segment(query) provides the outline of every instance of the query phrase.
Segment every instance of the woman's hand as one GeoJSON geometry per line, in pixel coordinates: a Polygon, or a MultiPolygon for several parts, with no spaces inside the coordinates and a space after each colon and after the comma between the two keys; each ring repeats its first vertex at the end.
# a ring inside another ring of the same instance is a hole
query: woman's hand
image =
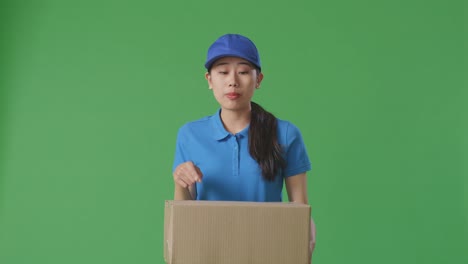
{"type": "Polygon", "coordinates": [[[196,182],[201,182],[201,180],[203,176],[199,168],[192,163],[194,162],[188,161],[177,166],[173,173],[174,181],[176,184],[183,188],[187,188],[191,186],[196,182]]]}
{"type": "MultiPolygon", "coordinates": [[[[285,181],[289,200],[291,202],[295,202],[304,204],[308,204],[307,187],[306,177],[306,173],[302,173],[293,176],[287,177],[285,181]]],[[[311,216],[310,226],[310,230],[309,253],[309,258],[311,262],[312,254],[314,250],[316,241],[316,233],[315,224],[311,216]]]]}
{"type": "Polygon", "coordinates": [[[196,189],[194,183],[202,181],[203,175],[200,169],[190,161],[181,164],[177,166],[173,173],[174,182],[175,182],[174,200],[191,200],[196,199],[196,189]]]}
{"type": "Polygon", "coordinates": [[[309,245],[309,255],[310,263],[312,263],[312,258],[311,260],[312,254],[313,252],[315,247],[316,241],[316,228],[315,223],[312,217],[311,218],[311,233],[309,245]]]}

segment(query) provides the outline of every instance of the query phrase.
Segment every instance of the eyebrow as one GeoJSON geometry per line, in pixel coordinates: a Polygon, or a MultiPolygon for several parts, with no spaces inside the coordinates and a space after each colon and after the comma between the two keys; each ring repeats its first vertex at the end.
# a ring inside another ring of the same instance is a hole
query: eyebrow
{"type": "MultiPolygon", "coordinates": [[[[220,63],[216,63],[216,64],[212,66],[214,67],[223,65],[227,65],[231,63],[225,62],[221,62],[220,63]]],[[[251,63],[247,62],[239,62],[236,64],[241,65],[239,64],[246,65],[253,67],[253,65],[251,63]]]]}

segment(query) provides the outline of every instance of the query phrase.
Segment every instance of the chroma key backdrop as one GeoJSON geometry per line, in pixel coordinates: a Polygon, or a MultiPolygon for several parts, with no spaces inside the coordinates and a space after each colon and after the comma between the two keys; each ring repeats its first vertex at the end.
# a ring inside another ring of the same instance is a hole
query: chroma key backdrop
{"type": "Polygon", "coordinates": [[[301,130],[313,167],[308,174],[308,195],[317,228],[317,245],[314,255],[314,264],[406,264],[467,263],[468,209],[468,126],[466,1],[403,0],[387,1],[362,0],[218,1],[163,1],[145,0],[123,1],[97,0],[67,1],[44,0],[28,1],[2,0],[0,11],[0,264],[96,264],[163,263],[163,227],[164,201],[173,198],[172,166],[177,129],[185,123],[215,113],[219,107],[204,78],[204,62],[208,46],[218,37],[226,33],[238,33],[250,37],[259,48],[265,79],[253,99],[279,118],[291,121],[301,130]]]}

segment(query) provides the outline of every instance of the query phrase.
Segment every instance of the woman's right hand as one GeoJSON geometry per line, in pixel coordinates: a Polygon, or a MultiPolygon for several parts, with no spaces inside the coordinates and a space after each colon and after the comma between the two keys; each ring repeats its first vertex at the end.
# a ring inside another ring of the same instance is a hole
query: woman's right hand
{"type": "Polygon", "coordinates": [[[203,175],[200,169],[190,161],[188,161],[177,166],[173,174],[174,182],[179,186],[183,188],[188,188],[192,186],[195,182],[201,182],[203,175]]]}

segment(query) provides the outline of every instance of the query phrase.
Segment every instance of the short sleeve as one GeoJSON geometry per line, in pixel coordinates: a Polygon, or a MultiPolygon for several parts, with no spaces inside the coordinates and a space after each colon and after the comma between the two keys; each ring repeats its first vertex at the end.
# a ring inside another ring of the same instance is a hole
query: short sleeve
{"type": "Polygon", "coordinates": [[[184,152],[185,137],[184,135],[183,128],[182,128],[180,129],[179,129],[176,141],[176,147],[175,154],[172,171],[174,171],[178,165],[187,161],[186,156],[186,155],[184,152]]]}
{"type": "Polygon", "coordinates": [[[312,167],[307,152],[301,133],[297,127],[291,123],[288,123],[286,134],[286,148],[285,150],[286,166],[283,173],[284,177],[294,176],[295,175],[309,171],[312,167]]]}

